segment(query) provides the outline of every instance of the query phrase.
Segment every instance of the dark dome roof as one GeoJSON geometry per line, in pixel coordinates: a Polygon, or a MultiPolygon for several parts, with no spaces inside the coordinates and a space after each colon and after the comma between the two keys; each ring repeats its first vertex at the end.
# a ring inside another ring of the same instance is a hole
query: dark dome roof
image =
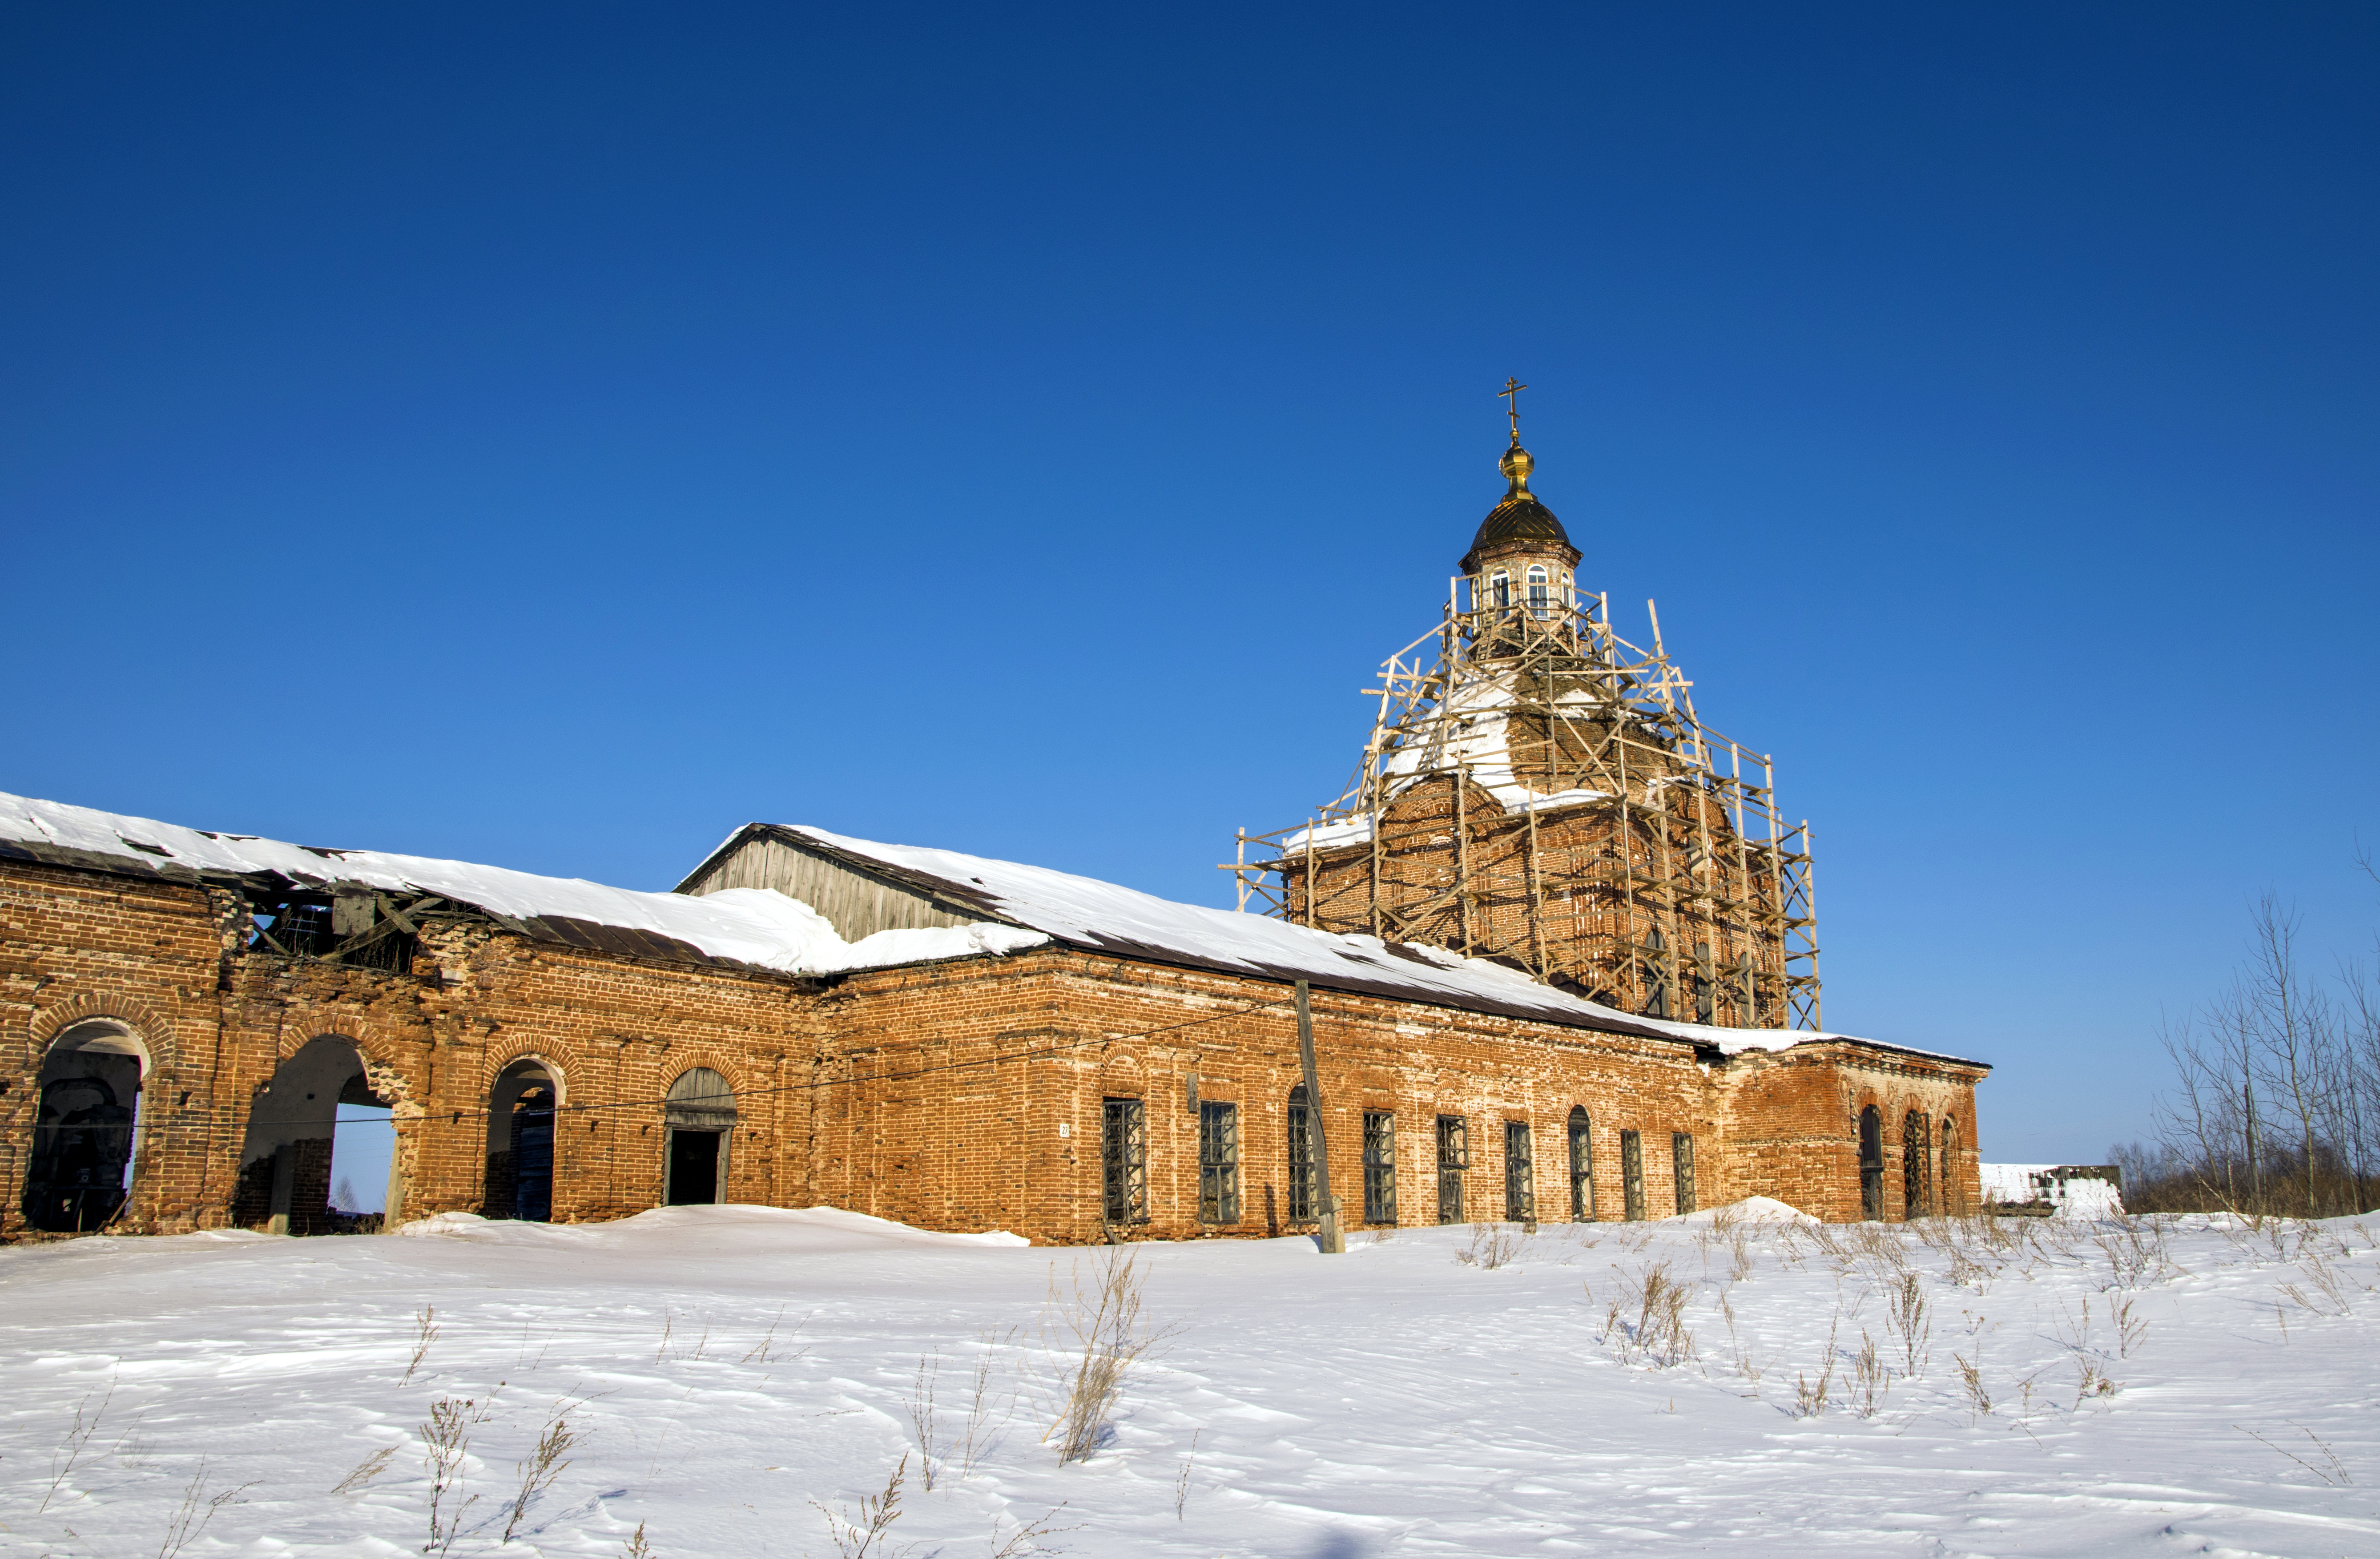
{"type": "Polygon", "coordinates": [[[1524,494],[1501,501],[1484,519],[1471,545],[1475,552],[1492,543],[1512,540],[1548,540],[1568,545],[1566,531],[1553,513],[1533,496],[1524,494]]]}
{"type": "Polygon", "coordinates": [[[1507,542],[1548,542],[1568,550],[1571,544],[1559,519],[1528,490],[1527,482],[1534,467],[1534,457],[1518,445],[1517,438],[1499,461],[1499,469],[1511,484],[1505,497],[1487,515],[1461,565],[1466,573],[1473,570],[1477,554],[1488,546],[1507,542]]]}

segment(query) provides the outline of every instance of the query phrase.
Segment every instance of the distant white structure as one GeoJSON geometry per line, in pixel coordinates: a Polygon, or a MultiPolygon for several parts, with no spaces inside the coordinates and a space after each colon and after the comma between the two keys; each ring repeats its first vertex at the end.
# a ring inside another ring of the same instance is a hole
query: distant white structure
{"type": "Polygon", "coordinates": [[[2011,1164],[1985,1163],[1979,1165],[1983,1196],[1988,1211],[1996,1203],[2011,1212],[2020,1209],[2035,1214],[2084,1219],[2120,1215],[2123,1212],[2120,1191],[2120,1171],[2114,1165],[2011,1164]]]}

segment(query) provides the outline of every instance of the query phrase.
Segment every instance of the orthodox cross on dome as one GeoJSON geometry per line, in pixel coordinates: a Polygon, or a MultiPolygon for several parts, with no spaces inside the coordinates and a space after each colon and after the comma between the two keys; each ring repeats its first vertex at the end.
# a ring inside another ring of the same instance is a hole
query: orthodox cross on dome
{"type": "Polygon", "coordinates": [[[1530,387],[1517,381],[1516,377],[1508,376],[1507,385],[1500,393],[1500,397],[1508,399],[1508,413],[1512,426],[1512,442],[1516,448],[1519,445],[1517,426],[1517,396],[1520,391],[1530,387]]]}

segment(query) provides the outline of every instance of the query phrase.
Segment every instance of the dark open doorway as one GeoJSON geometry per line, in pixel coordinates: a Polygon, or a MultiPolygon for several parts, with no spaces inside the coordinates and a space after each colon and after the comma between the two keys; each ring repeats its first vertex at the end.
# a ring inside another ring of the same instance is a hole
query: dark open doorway
{"type": "Polygon", "coordinates": [[[713,1204],[724,1200],[728,1162],[728,1139],[737,1115],[729,1082],[718,1072],[698,1066],[679,1076],[669,1088],[665,1104],[665,1171],[663,1199],[667,1205],[713,1204]]]}
{"type": "Polygon", "coordinates": [[[77,1025],[59,1037],[46,1055],[39,1077],[35,1120],[20,1212],[30,1227],[49,1232],[78,1233],[101,1229],[115,1217],[128,1200],[133,1177],[138,1105],[144,1066],[141,1050],[121,1025],[103,1021],[77,1025]]]}

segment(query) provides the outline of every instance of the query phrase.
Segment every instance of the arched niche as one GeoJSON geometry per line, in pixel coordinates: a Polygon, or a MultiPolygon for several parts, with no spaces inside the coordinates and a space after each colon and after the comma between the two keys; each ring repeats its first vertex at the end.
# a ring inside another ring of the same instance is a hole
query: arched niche
{"type": "MultiPolygon", "coordinates": [[[[325,1034],[314,1037],[284,1062],[253,1098],[242,1147],[233,1220],[242,1226],[294,1235],[328,1234],[363,1225],[364,1220],[334,1213],[330,1202],[340,1104],[388,1109],[390,1102],[373,1091],[359,1046],[346,1035],[325,1034]]],[[[353,1130],[389,1129],[373,1123],[355,1122],[353,1130]]]]}
{"type": "Polygon", "coordinates": [[[664,1109],[664,1202],[668,1205],[712,1204],[721,1200],[727,1175],[729,1140],[737,1117],[732,1087],[723,1076],[707,1067],[695,1067],[678,1076],[668,1088],[664,1109]]]}
{"type": "Polygon", "coordinates": [[[543,1222],[551,1220],[557,1145],[556,1122],[565,1095],[562,1071],[541,1057],[531,1055],[514,1059],[500,1071],[489,1093],[483,1214],[490,1218],[543,1222]]]}
{"type": "Polygon", "coordinates": [[[19,1211],[30,1227],[51,1232],[91,1232],[115,1220],[128,1200],[136,1169],[140,1097],[150,1062],[146,1047],[126,1024],[103,1017],[73,1024],[55,1038],[45,1052],[36,1085],[35,1118],[19,1211]]]}

